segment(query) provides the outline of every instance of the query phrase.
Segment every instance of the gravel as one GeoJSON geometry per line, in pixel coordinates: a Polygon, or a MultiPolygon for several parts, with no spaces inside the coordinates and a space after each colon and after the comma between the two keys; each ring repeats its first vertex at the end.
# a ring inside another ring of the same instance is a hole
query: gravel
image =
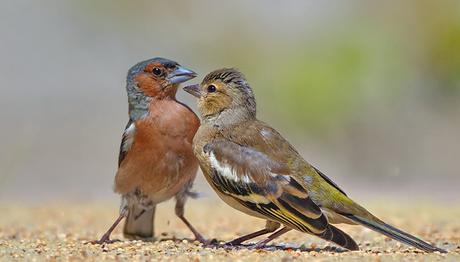
{"type": "MultiPolygon", "coordinates": [[[[72,202],[39,204],[4,203],[0,204],[0,260],[55,261],[71,260],[98,261],[110,260],[133,261],[139,260],[186,261],[289,261],[294,260],[347,261],[399,261],[403,260],[422,261],[460,261],[460,207],[441,207],[435,204],[401,204],[397,206],[390,206],[377,203],[370,206],[374,213],[388,222],[439,246],[450,251],[446,254],[435,253],[427,254],[406,246],[359,226],[339,226],[353,237],[360,245],[362,251],[354,252],[347,252],[315,237],[297,232],[291,232],[274,241],[271,246],[263,250],[253,250],[244,248],[228,249],[206,246],[190,239],[192,235],[181,221],[174,216],[173,203],[169,202],[161,205],[157,208],[156,229],[157,241],[153,242],[132,241],[124,240],[121,234],[121,226],[115,230],[113,238],[121,241],[105,245],[93,245],[88,242],[99,238],[116,218],[118,207],[116,203],[76,203],[72,202]]],[[[237,212],[216,200],[191,200],[186,207],[186,215],[202,234],[211,238],[216,238],[222,242],[264,227],[264,222],[237,212]]]]}

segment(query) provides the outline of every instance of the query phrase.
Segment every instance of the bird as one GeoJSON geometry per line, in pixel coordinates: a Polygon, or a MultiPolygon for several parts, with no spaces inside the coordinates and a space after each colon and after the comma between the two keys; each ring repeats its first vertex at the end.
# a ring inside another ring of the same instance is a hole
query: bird
{"type": "Polygon", "coordinates": [[[242,212],[266,221],[265,228],[226,243],[226,245],[235,246],[253,238],[271,233],[269,236],[250,246],[250,248],[262,248],[272,240],[293,229],[316,236],[351,251],[359,250],[359,246],[349,235],[333,225],[343,223],[364,226],[393,239],[427,252],[445,251],[382,221],[350,198],[342,189],[323,173],[303,159],[296,149],[276,130],[256,117],[256,103],[253,91],[245,77],[239,70],[232,68],[224,68],[213,71],[205,76],[201,83],[184,87],[184,90],[197,98],[198,110],[202,120],[193,142],[193,149],[205,177],[207,181],[225,203],[242,212]]]}
{"type": "Polygon", "coordinates": [[[128,239],[147,240],[154,240],[154,220],[156,205],[169,199],[175,198],[175,213],[193,233],[197,241],[205,242],[204,238],[190,223],[184,216],[184,206],[188,197],[196,197],[196,192],[192,191],[193,182],[196,176],[198,165],[197,160],[192,151],[192,139],[200,124],[200,120],[188,106],[176,100],[176,94],[179,84],[197,77],[195,72],[180,65],[174,61],[163,58],[155,57],[138,63],[129,69],[126,80],[126,86],[129,108],[129,120],[123,133],[119,152],[118,167],[115,178],[114,191],[121,195],[121,200],[119,216],[105,234],[95,244],[110,243],[110,235],[117,225],[126,217],[122,234],[128,239]]]}

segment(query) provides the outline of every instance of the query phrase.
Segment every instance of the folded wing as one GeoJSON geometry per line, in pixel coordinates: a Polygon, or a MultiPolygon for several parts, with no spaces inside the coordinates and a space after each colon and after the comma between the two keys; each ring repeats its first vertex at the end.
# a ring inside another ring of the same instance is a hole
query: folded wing
{"type": "Polygon", "coordinates": [[[320,209],[310,198],[307,191],[290,174],[290,170],[287,164],[271,159],[265,154],[253,148],[236,144],[227,140],[216,140],[204,146],[204,151],[209,157],[212,170],[212,184],[223,193],[234,199],[244,206],[264,216],[269,220],[276,221],[300,231],[316,235],[322,238],[336,243],[346,248],[353,250],[359,249],[357,245],[348,235],[329,224],[327,219],[320,209]]]}

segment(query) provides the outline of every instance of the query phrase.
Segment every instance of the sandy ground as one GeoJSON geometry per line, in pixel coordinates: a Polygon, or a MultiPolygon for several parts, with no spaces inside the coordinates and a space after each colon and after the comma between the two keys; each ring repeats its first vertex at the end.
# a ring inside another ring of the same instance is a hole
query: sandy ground
{"type": "MultiPolygon", "coordinates": [[[[191,240],[192,235],[188,230],[174,215],[172,202],[168,202],[157,207],[156,230],[158,241],[148,242],[122,240],[121,227],[116,229],[114,236],[122,241],[103,246],[86,243],[99,238],[117,215],[117,205],[113,203],[61,203],[33,205],[27,204],[0,203],[0,260],[52,260],[83,260],[87,261],[122,260],[213,261],[283,261],[300,260],[337,261],[400,261],[400,259],[418,261],[460,261],[460,206],[454,207],[450,205],[441,207],[434,204],[401,204],[397,206],[390,206],[383,202],[377,202],[368,207],[381,218],[448,250],[449,254],[425,254],[358,226],[340,226],[358,242],[362,250],[357,252],[347,252],[311,236],[297,232],[290,232],[273,243],[286,249],[272,247],[267,250],[228,250],[221,248],[209,248],[191,240]]],[[[204,200],[191,200],[187,206],[186,214],[190,221],[207,237],[225,241],[246,233],[263,228],[264,222],[239,213],[216,200],[204,200]]]]}

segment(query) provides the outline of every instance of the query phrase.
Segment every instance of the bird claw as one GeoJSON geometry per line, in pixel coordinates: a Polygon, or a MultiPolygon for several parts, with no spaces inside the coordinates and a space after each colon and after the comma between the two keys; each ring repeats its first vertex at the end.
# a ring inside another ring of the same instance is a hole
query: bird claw
{"type": "Polygon", "coordinates": [[[208,247],[215,247],[219,244],[218,243],[217,239],[213,238],[214,239],[206,239],[202,237],[197,237],[196,236],[195,241],[197,241],[203,244],[203,246],[208,247]]]}
{"type": "Polygon", "coordinates": [[[224,243],[223,247],[224,246],[228,246],[233,247],[241,246],[242,242],[240,241],[231,241],[224,243]]]}
{"type": "Polygon", "coordinates": [[[244,244],[238,241],[239,242],[236,242],[230,241],[220,245],[219,247],[226,249],[232,250],[235,249],[257,249],[259,248],[255,247],[257,243],[255,244],[244,244]]]}
{"type": "Polygon", "coordinates": [[[224,248],[225,249],[234,249],[238,247],[240,245],[231,242],[227,242],[225,243],[220,245],[220,247],[224,248]]]}
{"type": "Polygon", "coordinates": [[[265,246],[263,243],[262,245],[258,243],[256,243],[251,245],[250,245],[245,248],[252,250],[263,249],[265,248],[265,246]]]}
{"type": "Polygon", "coordinates": [[[206,239],[200,235],[199,235],[195,237],[195,241],[197,241],[203,244],[209,244],[207,243],[211,241],[206,239]]]}
{"type": "Polygon", "coordinates": [[[113,243],[121,241],[117,239],[113,240],[108,238],[102,238],[99,240],[95,240],[87,242],[87,244],[100,245],[111,244],[113,243]]]}

